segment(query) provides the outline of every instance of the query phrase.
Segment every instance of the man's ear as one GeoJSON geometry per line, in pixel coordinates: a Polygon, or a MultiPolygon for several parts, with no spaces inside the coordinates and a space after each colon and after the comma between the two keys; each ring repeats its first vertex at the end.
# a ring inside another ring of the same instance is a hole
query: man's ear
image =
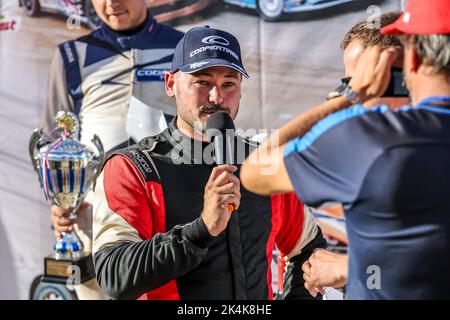
{"type": "Polygon", "coordinates": [[[165,75],[165,86],[166,94],[170,97],[174,97],[175,95],[175,90],[174,86],[175,86],[174,74],[170,72],[166,72],[165,75]]]}

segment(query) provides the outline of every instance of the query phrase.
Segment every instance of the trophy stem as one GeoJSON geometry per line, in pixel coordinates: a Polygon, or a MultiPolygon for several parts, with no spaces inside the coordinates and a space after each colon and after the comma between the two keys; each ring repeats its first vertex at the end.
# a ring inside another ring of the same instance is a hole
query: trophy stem
{"type": "Polygon", "coordinates": [[[61,239],[57,240],[54,246],[54,252],[56,260],[65,259],[76,259],[80,258],[83,252],[84,246],[82,242],[76,232],[74,231],[68,233],[62,233],[63,237],[61,239]]]}

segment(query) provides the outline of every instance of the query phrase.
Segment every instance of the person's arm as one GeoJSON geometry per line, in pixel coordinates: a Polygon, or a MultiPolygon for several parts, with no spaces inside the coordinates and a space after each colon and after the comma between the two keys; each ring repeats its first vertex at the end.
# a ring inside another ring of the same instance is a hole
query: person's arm
{"type": "Polygon", "coordinates": [[[196,221],[182,226],[176,226],[168,232],[159,233],[147,240],[119,241],[115,244],[111,244],[96,252],[93,257],[97,280],[100,286],[108,296],[114,299],[136,299],[148,292],[164,285],[190,271],[200,264],[208,250],[208,245],[212,239],[200,217],[196,221]]]}
{"type": "Polygon", "coordinates": [[[49,74],[47,91],[46,102],[41,120],[41,125],[44,134],[47,139],[50,139],[52,129],[55,127],[54,118],[58,111],[69,111],[73,112],[73,102],[67,88],[66,73],[64,69],[64,64],[59,49],[57,49],[52,59],[49,74]]]}
{"type": "Polygon", "coordinates": [[[323,291],[324,287],[342,288],[346,285],[348,274],[348,256],[344,254],[337,254],[327,250],[320,249],[314,251],[307,261],[304,262],[302,266],[303,276],[305,283],[305,287],[314,298],[318,292],[323,291]]]}
{"type": "Polygon", "coordinates": [[[294,191],[294,188],[291,182],[283,160],[284,154],[285,144],[290,141],[305,134],[318,122],[330,114],[352,105],[348,99],[340,97],[326,102],[310,110],[284,125],[278,132],[274,134],[260,146],[250,154],[241,167],[241,180],[243,184],[248,190],[262,195],[277,194],[281,194],[294,191]]]}
{"type": "MultiPolygon", "coordinates": [[[[289,141],[305,135],[315,125],[321,120],[333,113],[351,106],[350,100],[344,97],[340,97],[328,101],[310,110],[283,126],[280,130],[254,151],[250,155],[245,161],[241,168],[241,181],[246,188],[253,192],[264,195],[285,193],[295,190],[289,176],[284,161],[284,153],[286,145],[289,141]]],[[[382,51],[376,46],[365,51],[361,57],[354,75],[349,85],[358,95],[357,103],[361,103],[382,95],[386,90],[390,77],[390,67],[397,56],[395,48],[382,51]]]]}
{"type": "Polygon", "coordinates": [[[309,211],[298,199],[294,193],[275,196],[272,197],[272,211],[279,216],[281,220],[280,227],[275,239],[277,247],[287,262],[286,271],[284,275],[283,288],[283,299],[289,300],[296,299],[300,299],[305,300],[314,298],[306,291],[302,268],[302,264],[309,259],[314,250],[321,248],[325,248],[326,242],[322,235],[320,228],[318,227],[309,211]]]}
{"type": "Polygon", "coordinates": [[[182,226],[177,226],[166,232],[153,232],[158,227],[153,225],[153,216],[164,213],[156,203],[163,200],[158,185],[152,185],[153,190],[148,190],[143,177],[131,161],[122,156],[115,156],[107,162],[96,183],[94,199],[93,257],[98,283],[109,296],[115,299],[135,299],[147,292],[157,288],[165,284],[196,267],[206,254],[208,245],[213,239],[209,234],[201,218],[189,224],[182,226]]]}
{"type": "Polygon", "coordinates": [[[312,295],[308,285],[310,284],[305,281],[305,275],[302,267],[316,250],[321,250],[326,248],[326,242],[320,229],[320,227],[317,231],[316,237],[306,244],[298,254],[289,259],[284,277],[283,292],[283,300],[306,300],[315,299],[322,300],[322,296],[316,293],[324,293],[317,290],[315,295],[312,295]]]}
{"type": "Polygon", "coordinates": [[[185,225],[179,225],[165,232],[155,232],[159,228],[153,224],[155,215],[161,216],[165,214],[162,204],[162,185],[146,182],[136,167],[125,157],[117,156],[109,160],[96,183],[94,203],[94,246],[93,250],[94,264],[99,284],[108,295],[116,299],[134,299],[149,291],[156,289],[174,280],[198,266],[207,253],[209,244],[214,240],[214,236],[222,232],[226,226],[230,216],[225,204],[232,203],[238,208],[239,200],[238,187],[231,173],[231,166],[223,166],[215,168],[205,189],[205,206],[198,219],[185,225]]]}

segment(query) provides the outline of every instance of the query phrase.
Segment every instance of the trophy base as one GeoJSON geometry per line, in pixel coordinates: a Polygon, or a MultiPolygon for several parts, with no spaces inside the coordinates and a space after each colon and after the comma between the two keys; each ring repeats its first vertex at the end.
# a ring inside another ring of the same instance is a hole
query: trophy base
{"type": "Polygon", "coordinates": [[[82,254],[79,258],[65,259],[58,258],[57,254],[54,253],[44,258],[44,277],[45,281],[63,283],[67,283],[70,277],[71,278],[69,282],[76,282],[72,284],[81,284],[95,277],[95,272],[93,264],[92,255],[86,255],[82,254]]]}

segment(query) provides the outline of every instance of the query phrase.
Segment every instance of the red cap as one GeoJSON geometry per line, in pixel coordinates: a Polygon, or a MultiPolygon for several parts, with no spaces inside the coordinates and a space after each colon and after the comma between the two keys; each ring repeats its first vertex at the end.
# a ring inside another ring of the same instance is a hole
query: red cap
{"type": "Polygon", "coordinates": [[[393,23],[381,29],[382,34],[404,34],[419,35],[442,34],[450,34],[450,0],[408,0],[406,8],[400,18],[393,23]]]}

